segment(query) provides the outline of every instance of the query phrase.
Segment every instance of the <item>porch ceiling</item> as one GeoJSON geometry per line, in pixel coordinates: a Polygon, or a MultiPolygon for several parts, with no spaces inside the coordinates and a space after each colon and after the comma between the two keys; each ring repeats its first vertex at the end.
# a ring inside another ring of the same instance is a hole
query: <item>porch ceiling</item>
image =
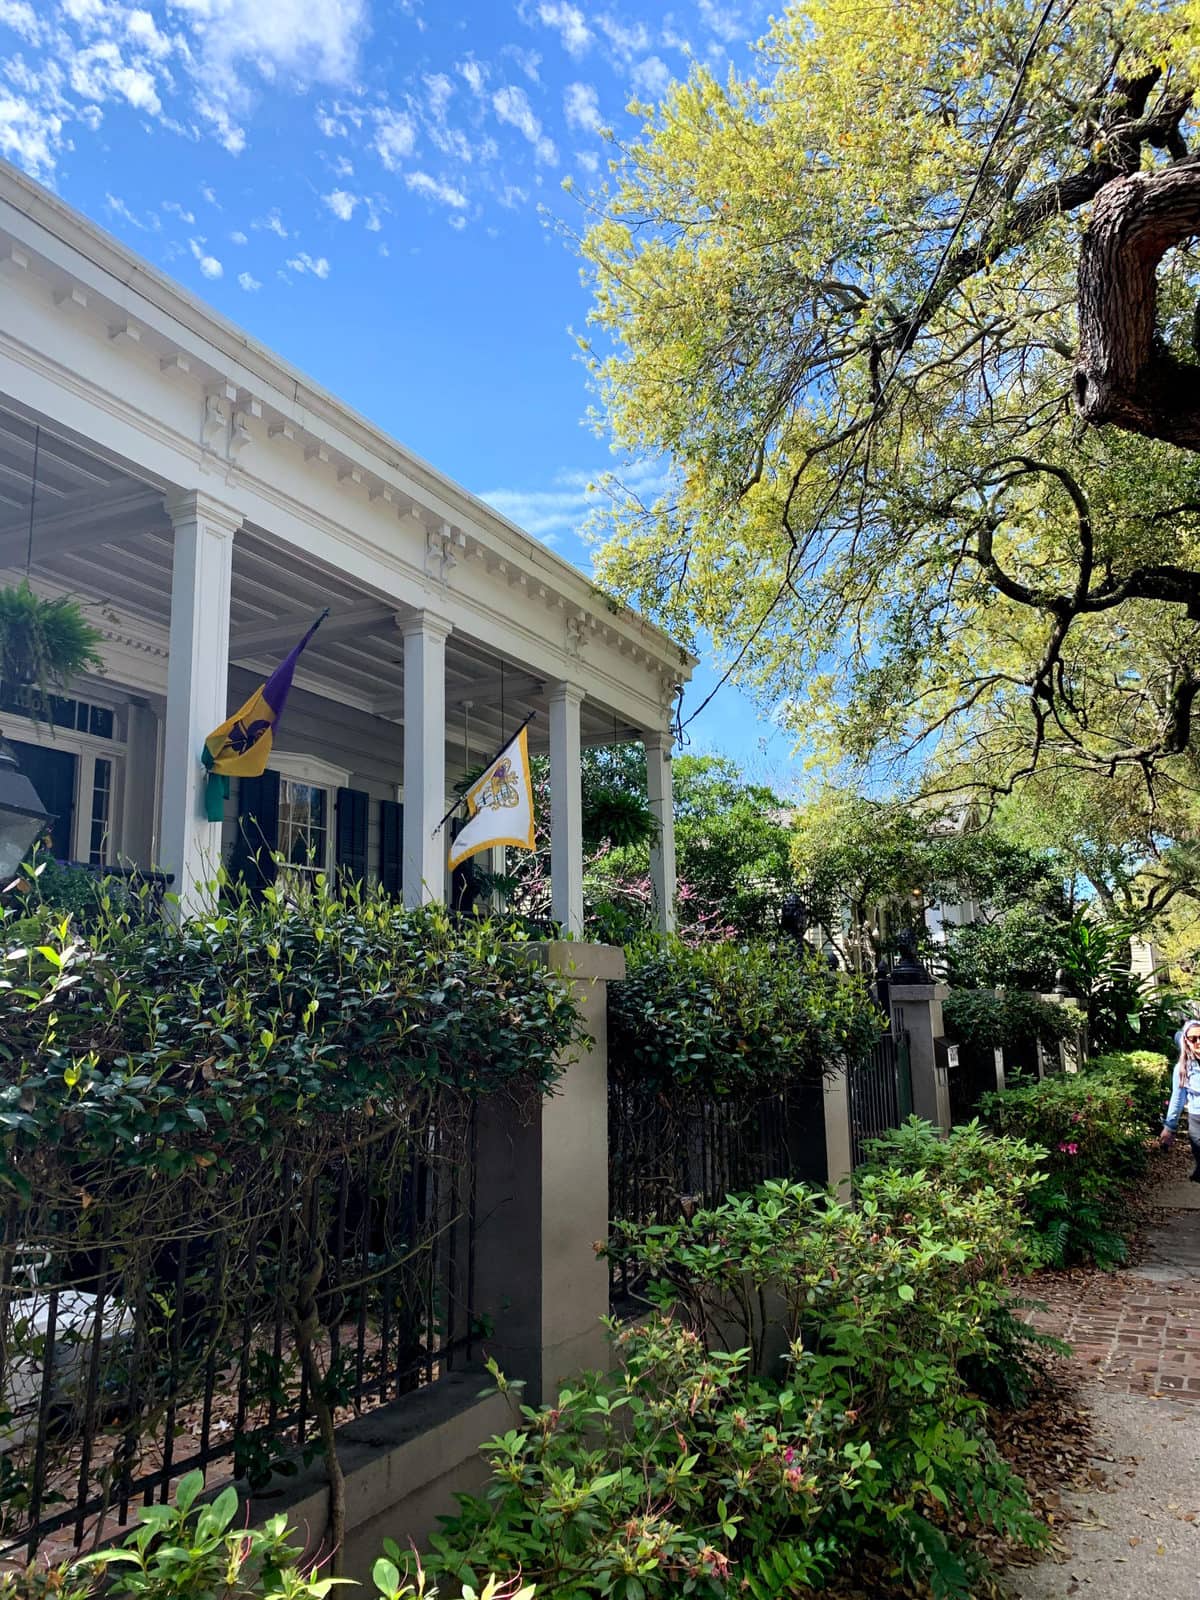
{"type": "MultiPolygon", "coordinates": [[[[35,584],[70,591],[98,611],[144,627],[149,638],[165,643],[170,609],[172,534],[160,491],[74,443],[43,431],[37,441],[37,472],[31,536],[30,517],[35,443],[33,427],[24,419],[0,410],[0,572],[28,574],[35,584]]],[[[306,652],[295,683],[326,698],[403,723],[403,644],[394,603],[354,586],[342,574],[272,540],[265,531],[246,528],[234,539],[230,662],[266,674],[322,609],[329,607],[330,615],[306,652]]],[[[447,734],[452,741],[469,726],[473,748],[500,738],[502,699],[505,727],[546,706],[546,686],[514,656],[504,661],[457,630],[447,640],[447,734]]],[[[613,712],[589,697],[581,707],[584,742],[608,743],[634,734],[613,712]]],[[[547,743],[546,717],[537,717],[530,735],[535,748],[547,743]]]]}

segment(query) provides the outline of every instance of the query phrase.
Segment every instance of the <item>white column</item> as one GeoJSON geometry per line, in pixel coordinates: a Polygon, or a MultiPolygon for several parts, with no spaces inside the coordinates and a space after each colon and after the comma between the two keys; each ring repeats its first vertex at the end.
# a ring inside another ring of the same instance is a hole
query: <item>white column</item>
{"type": "Polygon", "coordinates": [[[180,913],[191,914],[212,903],[211,884],[220,865],[221,825],[205,820],[206,773],[200,761],[205,738],[228,716],[229,620],[234,532],[241,525],[238,513],[196,491],[170,498],[165,506],[174,528],[174,539],[160,841],[161,868],[174,876],[172,892],[178,896],[180,913]]]}
{"type": "Polygon", "coordinates": [[[408,908],[444,899],[449,836],[448,827],[434,832],[446,809],[445,745],[446,741],[445,691],[445,641],[451,630],[450,623],[432,613],[422,612],[403,622],[404,653],[403,900],[408,908]]]}
{"type": "Polygon", "coordinates": [[[643,735],[647,764],[648,801],[658,827],[657,837],[650,844],[650,870],[660,931],[666,934],[674,933],[676,925],[676,860],[674,826],[672,768],[672,737],[668,731],[654,731],[643,735]]]}
{"type": "Polygon", "coordinates": [[[552,916],[565,932],[580,938],[583,931],[583,873],[580,709],[584,694],[581,688],[561,681],[551,686],[549,701],[551,817],[551,882],[552,916]]]}

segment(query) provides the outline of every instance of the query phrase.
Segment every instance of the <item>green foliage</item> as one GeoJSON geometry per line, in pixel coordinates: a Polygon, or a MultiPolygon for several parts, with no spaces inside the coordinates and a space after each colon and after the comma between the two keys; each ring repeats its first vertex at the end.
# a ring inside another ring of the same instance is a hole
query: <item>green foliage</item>
{"type": "MultiPolygon", "coordinates": [[[[793,884],[790,825],[784,802],[768,787],[746,782],[733,762],[717,756],[681,756],[673,761],[675,836],[678,881],[677,912],[680,934],[689,941],[763,937],[777,932],[781,898],[793,884]]],[[[625,943],[653,925],[655,909],[649,894],[647,838],[601,854],[588,865],[585,882],[589,903],[604,934],[625,943]]],[[[632,786],[645,803],[645,757],[621,756],[629,747],[615,747],[595,781],[632,786]]],[[[613,835],[614,846],[624,842],[613,835]]]]}
{"type": "Polygon", "coordinates": [[[986,989],[1001,986],[1018,991],[1051,992],[1066,961],[1069,932],[1067,920],[1037,905],[1019,903],[1001,912],[992,920],[947,929],[947,944],[944,958],[946,979],[954,989],[986,989]]]}
{"type": "Polygon", "coordinates": [[[558,1056],[582,1035],[566,981],[524,957],[515,930],[474,920],[457,927],[437,908],[410,913],[373,890],[340,896],[320,881],[314,893],[293,904],[269,888],[258,903],[238,893],[217,913],[181,923],[137,919],[115,906],[84,939],[69,918],[38,904],[0,913],[0,1186],[22,1186],[22,1168],[54,1145],[73,1159],[105,1159],[170,1176],[215,1166],[218,1174],[253,1148],[266,1150],[303,1125],[361,1109],[410,1085],[485,1092],[519,1080],[547,1090],[560,1072],[558,1056]]]}
{"type": "Polygon", "coordinates": [[[816,1079],[845,1058],[860,1059],[877,1039],[881,1021],[861,984],[830,972],[823,962],[810,954],[760,943],[686,946],[677,940],[646,939],[628,949],[626,979],[609,986],[609,1069],[616,1078],[653,1090],[689,1086],[720,1095],[759,1088],[765,1093],[798,1078],[816,1079]]]}
{"type": "Polygon", "coordinates": [[[1036,995],[1018,992],[997,993],[992,990],[953,990],[942,1006],[947,1036],[959,1044],[978,1047],[1013,1049],[1035,1039],[1049,1049],[1076,1036],[1082,1019],[1077,1007],[1044,1000],[1036,995]]]}
{"type": "MultiPolygon", "coordinates": [[[[965,1194],[982,1192],[996,1195],[1014,1208],[1028,1228],[1032,1226],[1032,1198],[1046,1179],[1046,1150],[1017,1137],[996,1137],[977,1120],[955,1127],[944,1138],[938,1129],[914,1116],[902,1125],[867,1143],[867,1164],[860,1176],[881,1175],[891,1170],[931,1181],[937,1188],[965,1194]]],[[[971,1390],[991,1404],[1017,1408],[1028,1401],[1035,1377],[1034,1354],[1040,1348],[1066,1353],[1067,1347],[1050,1336],[1039,1333],[1015,1312],[1039,1308],[1040,1303],[1012,1297],[988,1310],[984,1323],[986,1338],[983,1347],[965,1354],[959,1367],[971,1390]]],[[[1028,1237],[1030,1259],[1037,1259],[1041,1252],[1036,1238],[1028,1237]]]]}
{"type": "Polygon", "coordinates": [[[1069,923],[1064,965],[1068,983],[1087,1010],[1090,1048],[1102,1052],[1127,1049],[1137,1044],[1143,1005],[1152,998],[1150,982],[1131,971],[1130,926],[1124,923],[1100,922],[1082,910],[1069,923]]]}
{"type": "Polygon", "coordinates": [[[1030,1194],[1044,1179],[1045,1149],[1019,1137],[996,1137],[977,1120],[953,1128],[945,1137],[931,1124],[913,1115],[901,1125],[865,1143],[866,1164],[859,1176],[881,1176],[892,1170],[910,1176],[925,1174],[937,1185],[963,1194],[992,1193],[1018,1211],[1024,1211],[1030,1194]]]}
{"type": "Polygon", "coordinates": [[[871,1464],[854,1489],[813,1528],[844,1550],[881,1542],[911,1575],[932,1583],[935,1593],[970,1595],[970,1563],[951,1530],[959,1523],[1000,1527],[1012,1537],[1039,1539],[1019,1483],[997,1457],[982,1428],[983,1412],[962,1376],[966,1361],[990,1354],[989,1325],[1007,1302],[1002,1282],[1026,1257],[1028,1228],[1016,1204],[1021,1178],[961,1189],[917,1172],[885,1170],[862,1176],[856,1207],[793,1184],[775,1183],[670,1225],[623,1229],[615,1249],[655,1276],[654,1298],[711,1347],[742,1345],[763,1382],[775,1377],[788,1393],[831,1409],[851,1426],[843,1451],[871,1464]]]}
{"type": "Polygon", "coordinates": [[[677,1595],[723,1596],[737,1594],[743,1574],[763,1585],[773,1572],[771,1553],[785,1535],[788,1574],[803,1585],[817,1585],[833,1566],[837,1550],[817,1529],[838,1498],[854,1494],[873,1469],[870,1452],[851,1445],[852,1427],[843,1413],[820,1397],[749,1377],[747,1353],[707,1351],[695,1332],[666,1316],[655,1316],[614,1336],[620,1366],[614,1375],[585,1374],[559,1393],[552,1406],[516,1408],[513,1427],[484,1447],[493,1481],[485,1496],[460,1498],[459,1516],[447,1520],[426,1561],[432,1571],[461,1579],[499,1561],[518,1564],[549,1600],[581,1600],[597,1594],[620,1600],[650,1600],[677,1595]]]}
{"type": "Polygon", "coordinates": [[[1088,1079],[1101,1079],[1115,1086],[1132,1100],[1138,1119],[1156,1133],[1161,1126],[1172,1091],[1172,1064],[1160,1053],[1150,1050],[1135,1050],[1096,1057],[1087,1063],[1086,1074],[1088,1079]]]}
{"type": "MultiPolygon", "coordinates": [[[[600,517],[609,535],[597,577],[691,640],[706,632],[829,766],[925,768],[932,791],[999,789],[1043,759],[1141,780],[1161,761],[1190,773],[1200,457],[1115,431],[1068,427],[1080,337],[1074,305],[1079,246],[1095,195],[1130,172],[1159,167],[1195,135],[1194,79],[1196,30],[1188,6],[1078,3],[1067,26],[1033,28],[1023,3],[864,6],[857,0],[801,0],[780,9],[743,72],[696,64],[647,114],[640,139],[623,141],[589,208],[582,252],[594,286],[594,373],[616,448],[629,459],[662,458],[670,468],[657,498],[614,484],[600,517]]],[[[1159,276],[1156,339],[1188,363],[1198,268],[1182,250],[1159,276]]]]}
{"type": "Polygon", "coordinates": [[[48,600],[35,594],[27,581],[15,586],[0,587],[0,681],[11,694],[21,695],[27,714],[38,721],[47,718],[52,695],[65,692],[78,675],[103,664],[99,651],[101,632],[86,620],[78,603],[66,596],[48,600]]]}
{"type": "MultiPolygon", "coordinates": [[[[127,1596],[142,1600],[325,1600],[336,1587],[355,1586],[348,1580],[322,1574],[320,1563],[302,1562],[303,1550],[289,1543],[290,1534],[284,1514],[272,1516],[260,1527],[247,1526],[238,1516],[239,1496],[231,1485],[209,1502],[202,1502],[203,1473],[193,1470],[180,1479],[173,1505],[143,1506],[137,1524],[117,1548],[105,1549],[52,1569],[34,1563],[22,1571],[0,1573],[0,1600],[98,1600],[102,1596],[127,1596]]],[[[439,1591],[419,1572],[415,1585],[402,1579],[394,1564],[385,1558],[376,1563],[372,1577],[380,1600],[438,1600],[439,1591]]],[[[494,1577],[487,1580],[477,1600],[532,1600],[532,1586],[502,1585],[494,1577]]],[[[474,1588],[463,1588],[461,1600],[476,1600],[474,1588]]]]}
{"type": "Polygon", "coordinates": [[[1036,1229],[1039,1255],[1046,1264],[1060,1266],[1083,1262],[1110,1269],[1125,1258],[1125,1202],[1130,1191],[1144,1175],[1148,1159],[1146,1129],[1126,1080],[1107,1071],[1048,1076],[1045,1080],[984,1097],[983,1115],[1000,1134],[1019,1136],[1047,1151],[1047,1179],[1030,1193],[1030,1212],[1036,1229]]]}

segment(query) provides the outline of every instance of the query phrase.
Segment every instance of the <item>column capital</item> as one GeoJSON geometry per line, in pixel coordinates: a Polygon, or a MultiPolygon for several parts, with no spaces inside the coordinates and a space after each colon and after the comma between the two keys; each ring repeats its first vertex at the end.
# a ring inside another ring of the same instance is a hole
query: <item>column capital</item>
{"type": "Polygon", "coordinates": [[[567,680],[552,680],[546,684],[547,697],[552,701],[567,703],[581,704],[586,697],[586,692],[583,687],[567,680]]]}
{"type": "Polygon", "coordinates": [[[438,638],[445,639],[453,630],[453,624],[447,619],[431,611],[420,610],[414,613],[398,617],[397,621],[404,638],[417,637],[438,638]]]}
{"type": "Polygon", "coordinates": [[[243,518],[241,513],[203,491],[189,490],[169,494],[164,500],[164,509],[174,528],[190,522],[203,522],[210,532],[232,538],[242,526],[243,518]]]}
{"type": "Polygon", "coordinates": [[[672,756],[675,737],[673,728],[668,726],[663,728],[654,728],[642,730],[641,735],[642,741],[646,750],[663,754],[668,761],[672,756]]]}

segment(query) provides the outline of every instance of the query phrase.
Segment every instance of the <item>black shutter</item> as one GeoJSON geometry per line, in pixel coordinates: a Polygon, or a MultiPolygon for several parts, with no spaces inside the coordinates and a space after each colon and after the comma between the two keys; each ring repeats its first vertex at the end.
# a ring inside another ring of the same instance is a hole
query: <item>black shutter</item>
{"type": "Polygon", "coordinates": [[[255,892],[275,882],[276,873],[274,855],[278,848],[280,779],[277,773],[268,771],[257,777],[240,779],[238,793],[237,835],[233,848],[230,865],[232,876],[243,879],[255,892]]]}
{"type": "Polygon", "coordinates": [[[336,862],[339,878],[362,880],[366,877],[368,856],[368,820],[369,798],[365,792],[348,788],[338,788],[336,799],[336,862]]]}
{"type": "Polygon", "coordinates": [[[397,802],[385,800],[380,802],[380,848],[379,871],[381,886],[386,893],[396,898],[401,897],[403,886],[403,806],[397,802]]]}

